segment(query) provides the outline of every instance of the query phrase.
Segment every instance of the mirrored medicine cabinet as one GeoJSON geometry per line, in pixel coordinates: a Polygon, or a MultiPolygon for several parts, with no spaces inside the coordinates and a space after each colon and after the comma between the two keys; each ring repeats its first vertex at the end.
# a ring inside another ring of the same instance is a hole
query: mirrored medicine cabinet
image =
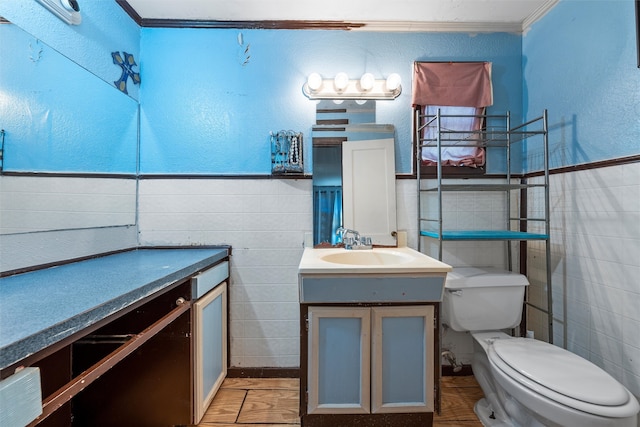
{"type": "MultiPolygon", "coordinates": [[[[313,226],[314,246],[332,246],[340,243],[336,230],[345,223],[344,208],[345,181],[350,183],[354,180],[345,180],[343,168],[343,145],[351,141],[362,141],[395,140],[395,129],[393,125],[375,123],[376,105],[374,100],[346,100],[338,104],[332,100],[321,100],[316,107],[316,124],[312,127],[313,187],[313,226]]],[[[394,213],[392,219],[395,224],[395,192],[392,196],[394,213]]],[[[374,239],[374,243],[389,244],[391,236],[381,242],[374,239]]],[[[370,217],[379,214],[372,209],[368,214],[370,217]]],[[[395,170],[390,171],[395,179],[395,170]]]]}

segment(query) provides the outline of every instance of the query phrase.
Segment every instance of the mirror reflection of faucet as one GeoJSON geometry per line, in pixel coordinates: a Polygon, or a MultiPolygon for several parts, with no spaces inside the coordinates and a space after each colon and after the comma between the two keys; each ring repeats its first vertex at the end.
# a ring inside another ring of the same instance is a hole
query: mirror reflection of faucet
{"type": "Polygon", "coordinates": [[[336,234],[340,236],[340,240],[344,245],[345,249],[350,250],[354,250],[373,249],[371,237],[360,236],[360,233],[357,231],[345,228],[341,226],[336,230],[336,234]],[[350,233],[351,237],[348,236],[350,233]]]}

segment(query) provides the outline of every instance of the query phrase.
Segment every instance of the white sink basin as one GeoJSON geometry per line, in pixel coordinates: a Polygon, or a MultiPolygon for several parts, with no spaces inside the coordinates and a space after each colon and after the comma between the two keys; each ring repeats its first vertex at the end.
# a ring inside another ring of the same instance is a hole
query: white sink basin
{"type": "Polygon", "coordinates": [[[412,261],[412,257],[408,255],[397,252],[383,252],[371,250],[354,250],[348,251],[346,250],[342,252],[329,254],[319,257],[324,261],[337,264],[358,265],[364,265],[368,266],[402,264],[412,261]]]}
{"type": "Polygon", "coordinates": [[[380,248],[376,247],[370,250],[348,250],[341,248],[305,248],[299,267],[299,273],[308,274],[344,274],[431,273],[445,273],[452,270],[450,266],[407,247],[380,248]]]}
{"type": "Polygon", "coordinates": [[[370,250],[348,250],[341,248],[305,248],[299,266],[299,301],[306,304],[315,303],[405,302],[415,303],[441,301],[444,289],[445,277],[452,267],[439,261],[407,247],[375,247],[370,250]]]}

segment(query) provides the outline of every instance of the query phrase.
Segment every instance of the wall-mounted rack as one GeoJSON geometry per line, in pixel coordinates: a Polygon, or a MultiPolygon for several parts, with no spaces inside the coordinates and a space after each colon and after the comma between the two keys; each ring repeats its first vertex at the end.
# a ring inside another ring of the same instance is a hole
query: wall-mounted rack
{"type": "Polygon", "coordinates": [[[2,172],[3,168],[4,148],[5,133],[4,129],[1,129],[0,132],[0,172],[2,172]]]}
{"type": "Polygon", "coordinates": [[[270,133],[271,154],[272,174],[300,174],[304,173],[303,156],[303,134],[300,132],[282,130],[270,133]]]}

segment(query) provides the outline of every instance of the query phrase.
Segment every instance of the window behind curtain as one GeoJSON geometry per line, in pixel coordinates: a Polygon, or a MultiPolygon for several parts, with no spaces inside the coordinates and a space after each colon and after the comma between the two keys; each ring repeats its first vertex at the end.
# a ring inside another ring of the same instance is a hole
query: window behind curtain
{"type": "MultiPolygon", "coordinates": [[[[480,137],[478,132],[482,129],[483,121],[480,115],[484,114],[485,108],[456,106],[428,106],[421,108],[424,115],[435,116],[439,109],[441,116],[440,123],[441,129],[446,130],[459,131],[464,133],[448,134],[441,134],[442,156],[442,164],[449,166],[470,166],[475,167],[484,165],[485,159],[485,149],[478,146],[480,137]]],[[[422,164],[426,166],[436,166],[438,159],[437,136],[437,124],[435,120],[425,128],[423,137],[433,146],[423,147],[421,155],[422,164]]]]}
{"type": "MultiPolygon", "coordinates": [[[[473,117],[484,114],[485,108],[493,104],[493,94],[491,78],[491,62],[414,62],[412,105],[425,114],[434,116],[439,108],[443,116],[459,115],[472,117],[442,117],[441,128],[470,133],[468,134],[445,135],[445,139],[441,141],[442,145],[457,145],[453,147],[443,147],[442,153],[443,165],[458,166],[475,166],[484,165],[485,157],[485,150],[477,146],[480,141],[479,132],[484,125],[482,117],[473,117]],[[461,139],[466,136],[466,140],[454,143],[451,139],[461,139]]],[[[437,126],[435,122],[425,129],[424,138],[434,140],[433,147],[424,147],[421,154],[422,165],[437,165],[438,153],[435,141],[437,137],[437,126]]]]}

